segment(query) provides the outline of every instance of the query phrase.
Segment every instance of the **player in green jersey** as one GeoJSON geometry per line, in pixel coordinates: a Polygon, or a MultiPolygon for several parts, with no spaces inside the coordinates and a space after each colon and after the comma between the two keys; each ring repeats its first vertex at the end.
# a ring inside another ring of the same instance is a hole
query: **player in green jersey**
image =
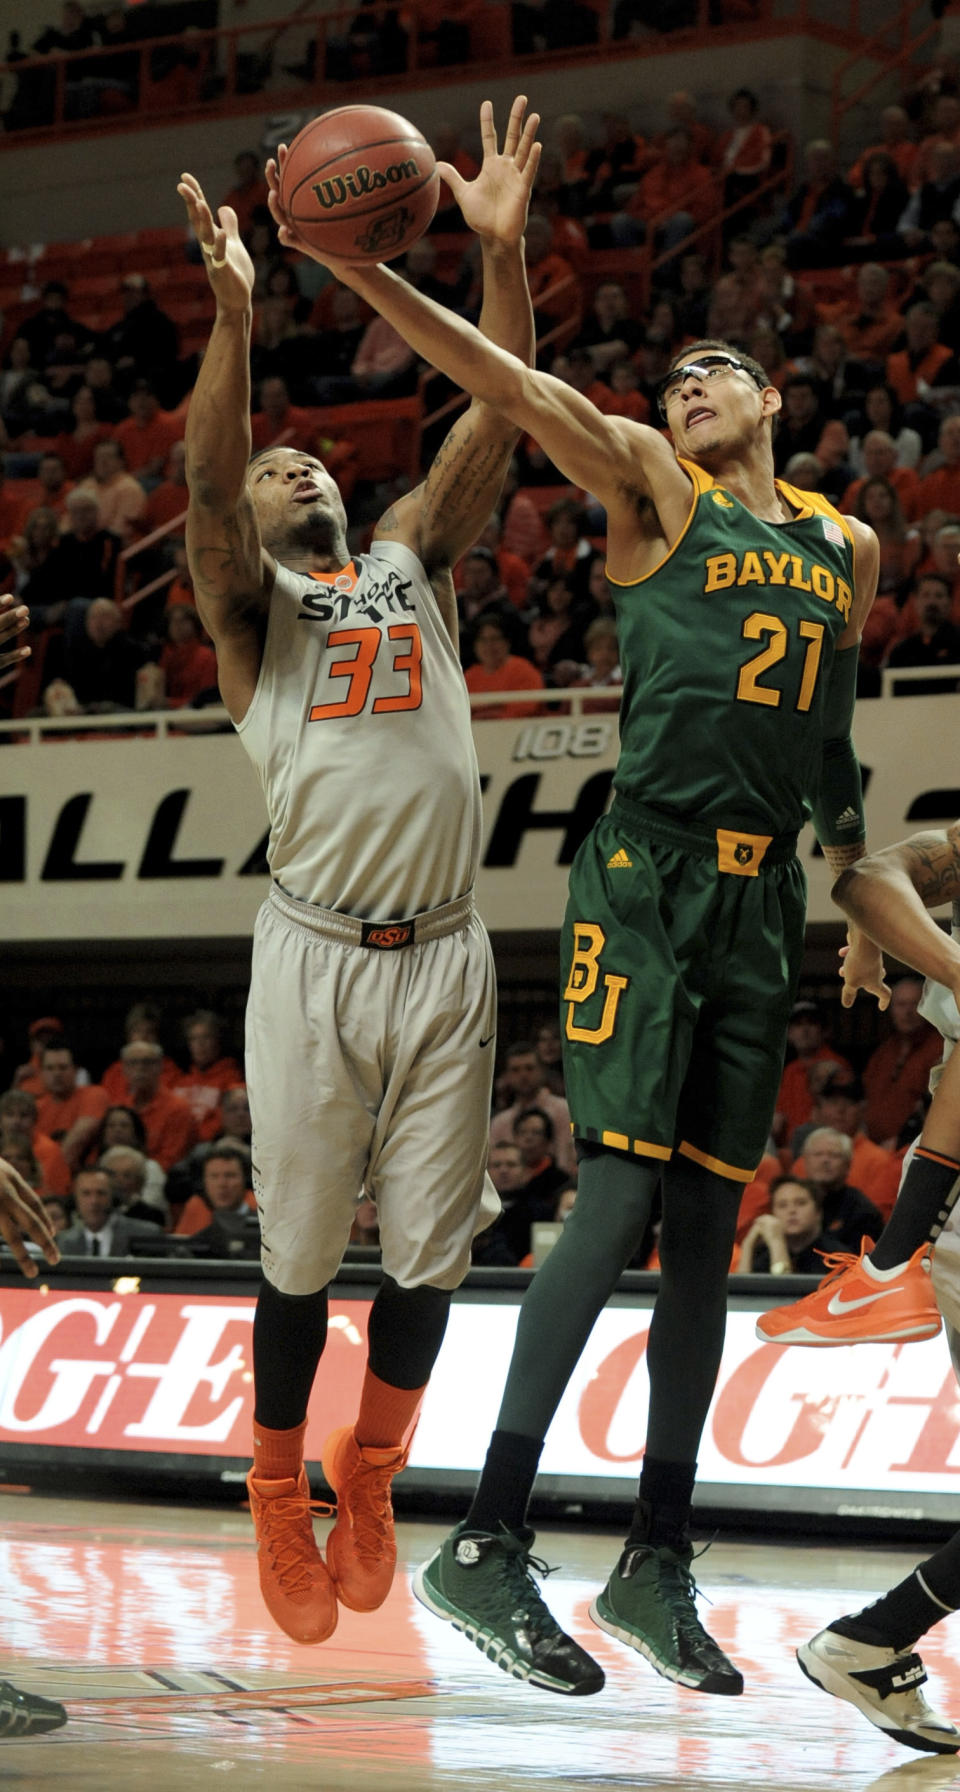
{"type": "MultiPolygon", "coordinates": [[[[563,942],[562,1022],[569,1102],[581,1160],[577,1200],[557,1245],[529,1287],[498,1422],[470,1514],[414,1580],[419,1599],[467,1635],[508,1673],[561,1693],[592,1693],[604,1683],[599,1665],[556,1625],[533,1580],[526,1509],[547,1428],[596,1319],[641,1238],[662,1179],[661,1280],[647,1348],[650,1394],[646,1450],[634,1522],[619,1562],[590,1610],[594,1620],[675,1682],[710,1693],[740,1693],[743,1679],[697,1619],[688,1527],[697,1453],[721,1358],[726,1312],[726,1282],[743,1184],[752,1177],[769,1131],[802,944],[804,877],[795,855],[797,829],[809,812],[836,873],[864,852],[860,775],[850,736],[860,629],[877,587],[878,543],[869,528],[774,480],[772,430],[781,399],[758,364],[723,342],[698,342],[667,374],[660,401],[671,438],[628,420],[603,416],[580,393],[493,347],[477,331],[382,268],[337,267],[338,275],[386,317],[422,357],[533,436],[568,479],[592,492],[608,513],[608,573],[617,605],[625,679],[614,806],[585,842],[573,868],[563,942]]],[[[880,955],[857,939],[873,988],[883,990],[880,955]]],[[[284,245],[310,254],[278,212],[274,210],[284,245]]]]}

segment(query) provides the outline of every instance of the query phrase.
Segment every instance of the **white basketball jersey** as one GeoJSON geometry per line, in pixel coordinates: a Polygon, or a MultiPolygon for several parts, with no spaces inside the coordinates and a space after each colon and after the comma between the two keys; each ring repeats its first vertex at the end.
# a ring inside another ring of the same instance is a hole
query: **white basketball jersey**
{"type": "Polygon", "coordinates": [[[475,883],[481,836],[481,797],[468,697],[458,659],[423,567],[413,551],[395,542],[375,542],[370,551],[335,573],[299,574],[279,565],[271,599],[262,665],[255,695],[238,731],[263,785],[270,824],[268,859],[272,876],[294,897],[370,921],[407,918],[467,894],[475,883]]]}
{"type": "MultiPolygon", "coordinates": [[[[947,1059],[960,1038],[960,1014],[954,994],[944,986],[930,979],[926,979],[918,1009],[919,1014],[937,1029],[944,1041],[944,1051],[941,1064],[933,1067],[930,1078],[931,1091],[935,1088],[947,1059]]],[[[960,943],[960,904],[954,903],[951,936],[956,943],[960,943]]]]}

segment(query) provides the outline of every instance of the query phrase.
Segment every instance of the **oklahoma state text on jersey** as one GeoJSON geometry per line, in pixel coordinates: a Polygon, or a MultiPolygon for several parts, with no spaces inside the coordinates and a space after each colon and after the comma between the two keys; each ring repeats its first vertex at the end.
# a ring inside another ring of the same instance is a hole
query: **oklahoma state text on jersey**
{"type": "Polygon", "coordinates": [[[458,660],[424,569],[412,551],[396,542],[380,542],[337,572],[303,575],[278,566],[258,687],[238,731],[263,784],[270,824],[268,858],[272,876],[294,897],[370,921],[394,920],[431,909],[467,893],[474,885],[481,839],[481,797],[468,698],[458,660]]]}

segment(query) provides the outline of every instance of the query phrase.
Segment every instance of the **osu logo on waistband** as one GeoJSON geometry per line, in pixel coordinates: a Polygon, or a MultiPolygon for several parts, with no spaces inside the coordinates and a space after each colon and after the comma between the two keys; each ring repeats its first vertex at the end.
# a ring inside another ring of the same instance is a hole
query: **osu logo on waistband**
{"type": "Polygon", "coordinates": [[[362,933],[361,944],[381,950],[391,950],[401,948],[411,943],[414,936],[414,922],[381,924],[371,923],[362,923],[362,933]]]}
{"type": "Polygon", "coordinates": [[[734,856],[739,864],[744,865],[749,864],[753,857],[754,849],[752,845],[740,841],[735,848],[734,856]]]}

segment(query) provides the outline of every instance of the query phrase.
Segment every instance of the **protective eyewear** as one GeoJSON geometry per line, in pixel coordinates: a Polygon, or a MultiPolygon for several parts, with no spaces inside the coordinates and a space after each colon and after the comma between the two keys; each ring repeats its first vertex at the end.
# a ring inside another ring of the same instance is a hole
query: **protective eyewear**
{"type": "Polygon", "coordinates": [[[761,379],[738,358],[712,354],[673,368],[661,383],[657,399],[659,413],[665,421],[668,408],[679,396],[685,380],[690,376],[706,386],[735,372],[744,370],[761,391],[767,384],[766,378],[761,379]]]}

